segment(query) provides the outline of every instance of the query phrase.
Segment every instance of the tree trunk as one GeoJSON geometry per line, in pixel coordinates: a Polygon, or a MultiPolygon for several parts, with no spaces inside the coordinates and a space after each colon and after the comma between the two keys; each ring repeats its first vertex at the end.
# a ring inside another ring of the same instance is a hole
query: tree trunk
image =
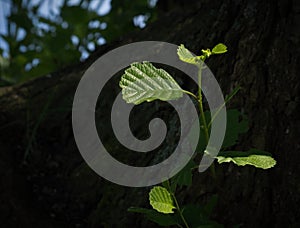
{"type": "MultiPolygon", "coordinates": [[[[242,89],[231,102],[229,106],[240,108],[249,116],[250,130],[240,141],[238,149],[257,148],[271,152],[277,161],[277,165],[268,171],[247,167],[237,167],[232,165],[216,166],[220,177],[218,194],[220,198],[213,217],[219,222],[229,226],[238,224],[242,227],[299,226],[300,210],[300,180],[299,176],[300,168],[297,164],[300,158],[299,103],[299,49],[300,4],[297,0],[258,1],[226,0],[224,1],[196,1],[184,6],[184,11],[177,8],[169,12],[165,12],[158,20],[139,33],[130,34],[123,39],[100,47],[86,62],[45,76],[21,85],[0,89],[0,178],[0,220],[3,227],[156,227],[150,222],[144,221],[143,217],[131,214],[125,210],[131,206],[148,206],[148,187],[139,189],[122,187],[108,182],[96,175],[83,161],[74,141],[71,120],[71,112],[73,97],[80,78],[89,65],[106,52],[122,45],[136,41],[151,40],[165,41],[177,44],[182,43],[191,50],[196,51],[223,42],[228,46],[228,53],[207,63],[219,82],[224,94],[228,94],[235,86],[240,85],[242,89]]],[[[213,180],[205,173],[197,175],[193,182],[193,186],[182,201],[202,204],[212,193],[209,186],[213,180]]]]}

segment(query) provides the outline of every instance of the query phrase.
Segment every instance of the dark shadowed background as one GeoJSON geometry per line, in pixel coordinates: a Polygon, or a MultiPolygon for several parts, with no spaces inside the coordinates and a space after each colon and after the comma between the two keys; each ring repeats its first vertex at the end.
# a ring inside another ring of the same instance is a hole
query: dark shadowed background
{"type": "MultiPolygon", "coordinates": [[[[230,103],[229,107],[239,109],[249,117],[250,131],[240,138],[237,149],[246,150],[253,147],[272,152],[278,164],[270,170],[262,170],[251,167],[239,167],[229,164],[215,167],[219,178],[218,188],[213,187],[212,178],[207,172],[195,175],[193,186],[178,193],[180,202],[204,204],[213,194],[218,194],[218,202],[211,217],[226,227],[300,227],[300,179],[299,175],[300,147],[300,105],[299,56],[300,2],[295,0],[251,1],[235,0],[214,1],[202,0],[197,1],[171,0],[148,1],[144,0],[98,0],[63,0],[59,1],[43,0],[0,0],[0,193],[0,227],[158,227],[143,217],[126,211],[129,206],[148,207],[148,188],[127,188],[110,183],[95,174],[83,161],[74,141],[71,120],[72,101],[77,85],[85,70],[98,58],[107,52],[119,46],[137,41],[154,40],[183,44],[198,55],[203,48],[212,47],[221,41],[228,46],[228,52],[207,62],[219,82],[224,94],[228,94],[237,85],[241,85],[241,90],[230,103]]],[[[119,160],[132,160],[117,147],[106,126],[105,117],[96,115],[97,129],[103,133],[108,147],[119,160]]],[[[117,74],[107,86],[97,109],[110,114],[111,95],[120,92],[117,74]]],[[[145,106],[134,113],[136,130],[145,128],[144,119],[151,119],[155,110],[145,106]]],[[[170,131],[176,134],[177,124],[167,113],[168,107],[160,104],[161,116],[171,124],[170,131]]],[[[156,158],[148,157],[143,161],[147,164],[156,158]]],[[[183,80],[181,84],[189,84],[183,80]]]]}

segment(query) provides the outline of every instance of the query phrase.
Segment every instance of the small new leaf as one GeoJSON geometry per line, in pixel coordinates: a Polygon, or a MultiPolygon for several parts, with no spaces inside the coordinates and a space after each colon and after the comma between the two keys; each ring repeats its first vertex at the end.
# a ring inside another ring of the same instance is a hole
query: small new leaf
{"type": "Polygon", "coordinates": [[[227,48],[224,44],[220,43],[216,45],[212,50],[212,54],[222,54],[226,52],[227,52],[227,48]]]}
{"type": "Polygon", "coordinates": [[[177,50],[177,54],[180,60],[184,62],[196,65],[198,65],[201,60],[201,56],[195,56],[186,48],[185,47],[182,43],[178,48],[177,50]]]}
{"type": "Polygon", "coordinates": [[[171,195],[166,188],[164,188],[160,186],[157,186],[152,188],[149,194],[149,198],[151,206],[156,210],[159,212],[167,214],[175,212],[172,210],[176,208],[173,203],[173,201],[171,195]]]}
{"type": "Polygon", "coordinates": [[[122,90],[123,99],[128,103],[139,104],[145,101],[150,102],[157,99],[165,101],[178,99],[183,96],[183,90],[178,84],[165,70],[155,68],[150,62],[146,62],[140,63],[132,63],[130,68],[126,69],[124,74],[122,76],[119,84],[122,90]]]}
{"type": "Polygon", "coordinates": [[[204,58],[205,59],[211,56],[212,54],[213,53],[209,50],[211,49],[205,49],[207,50],[202,49],[202,51],[204,58]]]}

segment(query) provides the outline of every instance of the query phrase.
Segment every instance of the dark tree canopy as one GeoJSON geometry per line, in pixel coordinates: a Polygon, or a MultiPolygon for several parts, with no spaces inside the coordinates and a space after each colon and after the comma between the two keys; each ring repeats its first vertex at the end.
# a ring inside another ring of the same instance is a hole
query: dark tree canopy
{"type": "Polygon", "coordinates": [[[140,1],[134,0],[117,1],[101,0],[63,0],[59,1],[45,0],[17,0],[7,1],[3,0],[0,4],[3,21],[1,22],[0,39],[3,43],[0,47],[0,63],[1,69],[0,82],[0,86],[23,82],[27,80],[41,76],[80,61],[84,61],[95,48],[107,42],[119,39],[123,34],[131,31],[138,30],[156,18],[155,2],[144,0],[140,1]]]}

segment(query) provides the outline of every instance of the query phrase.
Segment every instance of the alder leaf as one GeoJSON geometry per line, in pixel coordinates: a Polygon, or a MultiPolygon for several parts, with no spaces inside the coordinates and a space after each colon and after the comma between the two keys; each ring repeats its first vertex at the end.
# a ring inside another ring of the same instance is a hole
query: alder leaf
{"type": "Polygon", "coordinates": [[[180,60],[184,62],[192,64],[197,65],[201,62],[201,58],[203,57],[199,56],[195,56],[186,48],[185,47],[182,43],[178,48],[177,50],[177,54],[180,60]]]}
{"type": "Polygon", "coordinates": [[[157,99],[164,101],[173,100],[183,97],[183,90],[173,78],[166,71],[162,69],[158,69],[149,62],[145,62],[141,63],[136,62],[131,64],[130,68],[126,69],[124,74],[122,76],[119,84],[122,90],[123,99],[128,103],[139,104],[145,101],[150,102],[157,99]]]}
{"type": "Polygon", "coordinates": [[[227,48],[224,44],[220,43],[216,45],[212,50],[212,54],[222,54],[226,52],[227,52],[227,48]]]}
{"type": "Polygon", "coordinates": [[[159,212],[167,214],[175,212],[172,210],[176,208],[173,203],[173,201],[171,195],[166,188],[159,186],[157,186],[152,188],[149,194],[149,198],[151,206],[156,210],[159,212]]]}
{"type": "Polygon", "coordinates": [[[270,153],[264,151],[260,151],[256,149],[252,149],[246,152],[238,151],[232,151],[222,152],[216,157],[218,161],[218,163],[231,162],[232,162],[239,166],[251,165],[256,167],[258,168],[267,169],[271,168],[276,165],[276,159],[272,158],[270,153]]]}

